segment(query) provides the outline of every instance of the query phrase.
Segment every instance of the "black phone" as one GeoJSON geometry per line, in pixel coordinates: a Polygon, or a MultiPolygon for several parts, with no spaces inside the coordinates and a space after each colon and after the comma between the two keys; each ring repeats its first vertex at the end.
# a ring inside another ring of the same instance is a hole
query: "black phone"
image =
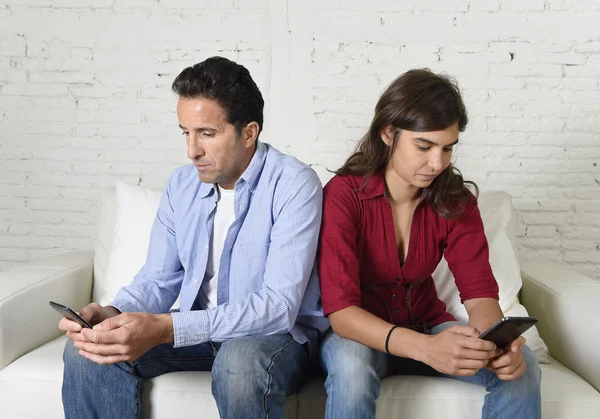
{"type": "Polygon", "coordinates": [[[83,327],[89,328],[93,328],[93,326],[74,311],[68,307],[58,303],[51,301],[50,300],[49,305],[66,318],[70,320],[74,321],[78,323],[83,327]]]}
{"type": "Polygon", "coordinates": [[[509,346],[511,342],[518,338],[522,334],[537,323],[538,319],[534,317],[504,317],[479,336],[480,339],[487,340],[495,343],[498,348],[503,349],[509,346]]]}

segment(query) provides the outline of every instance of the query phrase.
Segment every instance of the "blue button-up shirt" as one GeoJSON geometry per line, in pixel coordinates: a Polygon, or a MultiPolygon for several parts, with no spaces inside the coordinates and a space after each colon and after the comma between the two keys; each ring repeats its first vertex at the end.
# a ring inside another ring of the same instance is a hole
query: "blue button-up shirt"
{"type": "Polygon", "coordinates": [[[322,314],[319,286],[315,264],[322,210],[322,188],[316,173],[306,165],[266,144],[257,142],[257,148],[249,165],[235,185],[235,219],[226,236],[218,272],[217,307],[197,310],[194,304],[204,279],[217,199],[215,185],[201,182],[194,165],[177,168],[170,178],[163,194],[152,230],[146,262],[131,284],[121,289],[111,304],[122,312],[166,313],[180,295],[180,311],[172,313],[175,347],[187,346],[211,341],[218,342],[241,336],[289,333],[301,344],[308,343],[314,357],[318,334],[329,326],[322,314]]]}

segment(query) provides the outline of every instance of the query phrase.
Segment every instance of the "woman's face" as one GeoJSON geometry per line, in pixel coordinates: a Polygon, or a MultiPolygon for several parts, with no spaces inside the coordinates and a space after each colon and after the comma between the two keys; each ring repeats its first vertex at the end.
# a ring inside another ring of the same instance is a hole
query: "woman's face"
{"type": "Polygon", "coordinates": [[[406,183],[415,187],[424,188],[430,185],[434,179],[450,165],[454,145],[458,142],[459,129],[457,122],[444,130],[425,132],[416,132],[405,130],[396,130],[391,125],[382,130],[381,137],[388,146],[393,146],[394,133],[398,132],[398,137],[390,160],[386,169],[386,178],[391,177],[393,182],[406,183]]]}

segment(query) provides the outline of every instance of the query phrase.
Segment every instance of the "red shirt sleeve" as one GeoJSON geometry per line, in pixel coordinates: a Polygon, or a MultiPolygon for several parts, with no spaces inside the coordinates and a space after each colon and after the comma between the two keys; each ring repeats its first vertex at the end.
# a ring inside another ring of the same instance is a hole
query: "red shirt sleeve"
{"type": "Polygon", "coordinates": [[[318,256],[318,266],[322,299],[323,312],[325,316],[350,306],[360,306],[361,298],[358,254],[357,249],[357,238],[360,216],[360,206],[358,197],[353,185],[346,178],[335,176],[325,187],[323,193],[323,215],[320,236],[320,244],[318,256]]]}
{"type": "Polygon", "coordinates": [[[455,278],[455,282],[460,294],[461,302],[476,298],[490,298],[499,299],[497,283],[493,275],[489,260],[489,250],[484,228],[476,198],[472,195],[463,214],[454,222],[452,228],[447,237],[447,245],[444,256],[455,278]]]}

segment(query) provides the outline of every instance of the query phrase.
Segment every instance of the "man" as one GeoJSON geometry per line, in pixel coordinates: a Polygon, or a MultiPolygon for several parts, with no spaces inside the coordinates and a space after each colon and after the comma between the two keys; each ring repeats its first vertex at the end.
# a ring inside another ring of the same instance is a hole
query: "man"
{"type": "Polygon", "coordinates": [[[314,268],[321,217],[322,191],[318,177],[309,167],[257,140],[263,125],[263,97],[246,68],[224,58],[214,57],[184,70],[174,81],[172,89],[179,96],[177,111],[180,126],[186,139],[188,155],[194,164],[176,169],[167,183],[153,227],[146,262],[131,284],[121,289],[111,304],[105,307],[92,303],[81,310],[80,315],[96,326],[93,330],[84,328],[64,318],[58,325],[71,338],[64,351],[63,404],[67,418],[140,418],[139,390],[143,380],[168,372],[185,370],[212,371],[212,391],[222,418],[282,418],[285,396],[297,390],[311,372],[319,332],[324,330],[318,283],[314,268]],[[180,312],[168,312],[179,295],[181,300],[180,312]]]}

